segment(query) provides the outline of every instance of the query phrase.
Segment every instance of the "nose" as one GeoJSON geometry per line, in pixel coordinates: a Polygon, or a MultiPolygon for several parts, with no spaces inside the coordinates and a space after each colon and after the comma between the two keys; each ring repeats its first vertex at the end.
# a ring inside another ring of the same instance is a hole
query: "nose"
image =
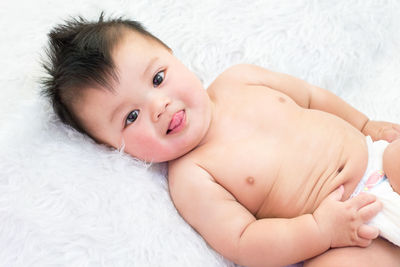
{"type": "Polygon", "coordinates": [[[151,117],[154,122],[158,121],[161,115],[163,114],[170,103],[171,102],[169,98],[168,97],[163,95],[158,95],[160,96],[154,96],[151,101],[150,107],[151,117]]]}

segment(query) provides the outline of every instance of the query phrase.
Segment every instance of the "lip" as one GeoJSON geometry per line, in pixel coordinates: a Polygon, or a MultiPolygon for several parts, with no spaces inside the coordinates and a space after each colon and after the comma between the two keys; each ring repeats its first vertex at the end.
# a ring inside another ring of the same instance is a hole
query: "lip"
{"type": "Polygon", "coordinates": [[[174,134],[180,132],[186,125],[186,114],[184,110],[179,110],[181,111],[176,112],[172,117],[168,127],[167,134],[174,134]]]}

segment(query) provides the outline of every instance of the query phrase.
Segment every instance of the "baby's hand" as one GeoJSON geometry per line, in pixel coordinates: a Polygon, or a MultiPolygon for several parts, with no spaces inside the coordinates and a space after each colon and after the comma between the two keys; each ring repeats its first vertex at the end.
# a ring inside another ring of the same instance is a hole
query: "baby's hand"
{"type": "Polygon", "coordinates": [[[362,133],[367,136],[369,135],[374,141],[379,140],[385,140],[389,142],[391,142],[399,138],[400,138],[400,125],[388,122],[382,121],[368,121],[362,130],[362,133]]]}
{"type": "Polygon", "coordinates": [[[364,224],[374,217],[382,208],[382,204],[378,201],[374,195],[362,193],[355,197],[344,202],[340,201],[344,190],[343,186],[341,186],[326,198],[315,211],[313,215],[322,233],[331,241],[330,246],[331,248],[349,246],[355,246],[366,247],[370,245],[373,239],[377,238],[379,234],[379,230],[375,227],[364,224]]]}

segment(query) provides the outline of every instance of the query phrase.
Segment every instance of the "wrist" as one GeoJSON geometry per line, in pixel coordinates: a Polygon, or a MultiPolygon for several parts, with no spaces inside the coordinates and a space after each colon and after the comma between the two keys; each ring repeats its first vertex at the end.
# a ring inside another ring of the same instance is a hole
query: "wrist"
{"type": "Polygon", "coordinates": [[[367,125],[370,121],[369,118],[366,118],[365,122],[363,123],[361,127],[360,132],[364,133],[364,131],[367,125]]]}
{"type": "Polygon", "coordinates": [[[330,224],[326,224],[322,221],[318,219],[318,211],[310,215],[315,224],[315,226],[317,233],[317,237],[319,245],[323,252],[331,248],[332,240],[331,232],[329,231],[329,227],[326,226],[330,224]]]}

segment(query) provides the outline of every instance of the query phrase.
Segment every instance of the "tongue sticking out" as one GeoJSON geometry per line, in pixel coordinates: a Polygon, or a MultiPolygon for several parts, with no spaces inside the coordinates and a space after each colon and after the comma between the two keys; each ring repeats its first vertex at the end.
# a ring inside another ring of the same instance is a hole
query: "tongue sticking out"
{"type": "Polygon", "coordinates": [[[174,114],[169,125],[168,129],[168,133],[172,131],[180,125],[181,125],[182,122],[184,118],[184,112],[183,110],[174,114]]]}

